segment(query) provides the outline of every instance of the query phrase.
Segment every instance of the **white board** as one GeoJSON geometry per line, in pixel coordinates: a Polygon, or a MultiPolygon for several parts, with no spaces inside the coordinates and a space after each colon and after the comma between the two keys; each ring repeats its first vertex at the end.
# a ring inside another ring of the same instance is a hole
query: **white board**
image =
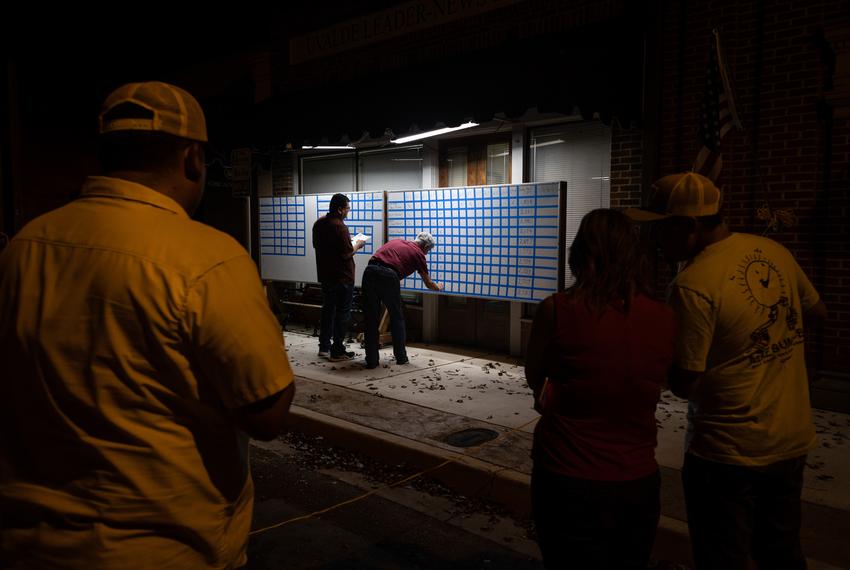
{"type": "MultiPolygon", "coordinates": [[[[318,218],[326,214],[333,193],[294,196],[259,198],[259,224],[261,263],[261,274],[263,279],[314,283],[318,282],[314,249],[312,241],[312,227],[318,218]]],[[[347,194],[351,209],[345,221],[352,236],[362,233],[371,237],[366,246],[355,254],[355,284],[359,286],[365,268],[372,253],[384,243],[384,192],[359,192],[347,194]]]]}
{"type": "MultiPolygon", "coordinates": [[[[437,245],[427,256],[428,268],[432,279],[444,285],[444,292],[461,296],[518,301],[539,301],[557,290],[559,274],[559,204],[562,182],[516,184],[387,192],[387,240],[399,238],[411,240],[421,231],[427,231],[437,238],[437,245]]],[[[402,281],[402,288],[411,291],[428,291],[416,273],[402,281]]]]}

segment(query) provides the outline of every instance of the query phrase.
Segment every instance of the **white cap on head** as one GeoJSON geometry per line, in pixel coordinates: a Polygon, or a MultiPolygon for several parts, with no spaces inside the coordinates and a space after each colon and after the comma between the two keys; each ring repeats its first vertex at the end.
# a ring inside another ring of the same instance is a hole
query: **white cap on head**
{"type": "Polygon", "coordinates": [[[414,240],[421,246],[424,251],[428,251],[433,248],[436,244],[436,240],[430,233],[426,232],[420,232],[414,240]]]}

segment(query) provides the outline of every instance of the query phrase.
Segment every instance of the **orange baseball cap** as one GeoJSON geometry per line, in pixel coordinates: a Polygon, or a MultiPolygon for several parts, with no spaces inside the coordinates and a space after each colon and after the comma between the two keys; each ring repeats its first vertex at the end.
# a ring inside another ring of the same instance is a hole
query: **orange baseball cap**
{"type": "Polygon", "coordinates": [[[205,116],[199,102],[190,94],[181,88],[162,82],[154,82],[128,83],[114,90],[103,103],[99,117],[99,132],[103,134],[121,131],[154,131],[163,132],[179,137],[204,143],[208,142],[205,116]],[[118,106],[127,103],[133,104],[148,110],[152,115],[148,118],[109,118],[109,113],[118,106]]]}
{"type": "Polygon", "coordinates": [[[719,212],[722,199],[722,193],[709,178],[693,172],[684,172],[663,177],[653,184],[653,191],[649,205],[646,209],[630,208],[623,212],[634,220],[640,222],[656,221],[674,216],[697,217],[713,215],[719,212]]]}

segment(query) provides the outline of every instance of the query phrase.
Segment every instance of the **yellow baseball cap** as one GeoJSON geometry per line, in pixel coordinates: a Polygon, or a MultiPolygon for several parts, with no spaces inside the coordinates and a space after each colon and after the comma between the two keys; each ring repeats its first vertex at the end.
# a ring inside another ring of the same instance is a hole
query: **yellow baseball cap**
{"type": "Polygon", "coordinates": [[[183,89],[166,83],[154,81],[153,82],[129,83],[114,90],[103,103],[99,117],[99,132],[103,134],[121,131],[152,131],[163,132],[179,137],[204,143],[208,142],[205,117],[201,106],[193,96],[183,89]],[[139,106],[150,112],[150,117],[142,118],[109,118],[109,113],[118,106],[127,103],[139,106]]]}
{"type": "Polygon", "coordinates": [[[632,208],[627,209],[623,212],[634,220],[640,222],[654,221],[663,219],[673,216],[696,217],[713,215],[719,212],[722,199],[722,193],[711,180],[699,174],[692,172],[684,172],[663,177],[653,184],[653,191],[648,208],[644,209],[632,208]]]}

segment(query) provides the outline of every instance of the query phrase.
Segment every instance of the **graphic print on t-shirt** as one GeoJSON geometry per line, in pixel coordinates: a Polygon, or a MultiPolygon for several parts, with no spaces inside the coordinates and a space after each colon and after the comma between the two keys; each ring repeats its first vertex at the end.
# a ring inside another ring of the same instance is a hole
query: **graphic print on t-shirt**
{"type": "Polygon", "coordinates": [[[759,249],[755,249],[752,254],[747,254],[738,266],[734,277],[741,287],[741,293],[747,297],[750,305],[758,316],[764,316],[765,321],[751,332],[750,337],[752,342],[744,354],[749,361],[752,368],[776,359],[787,360],[796,345],[804,342],[804,330],[799,326],[799,315],[791,302],[786,282],[775,264],[759,249]]]}

